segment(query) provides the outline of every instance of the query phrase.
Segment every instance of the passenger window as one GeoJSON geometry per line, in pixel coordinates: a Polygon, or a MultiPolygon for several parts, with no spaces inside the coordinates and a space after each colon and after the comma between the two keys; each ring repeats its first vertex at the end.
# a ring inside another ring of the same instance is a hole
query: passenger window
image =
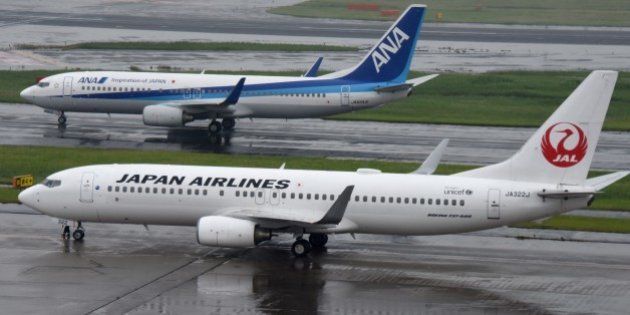
{"type": "Polygon", "coordinates": [[[127,190],[127,186],[123,186],[122,188],[122,192],[125,192],[126,194],[127,190]]]}
{"type": "Polygon", "coordinates": [[[372,203],[376,203],[377,201],[377,197],[376,196],[372,196],[372,203]]]}
{"type": "Polygon", "coordinates": [[[443,205],[444,204],[446,206],[450,205],[449,204],[448,199],[444,199],[443,205]]]}
{"type": "Polygon", "coordinates": [[[290,197],[291,199],[295,199],[295,193],[291,193],[290,197]]]}
{"type": "Polygon", "coordinates": [[[130,187],[130,193],[134,193],[135,191],[135,187],[130,187]]]}
{"type": "Polygon", "coordinates": [[[187,189],[187,195],[191,195],[192,194],[192,190],[191,189],[187,189]]]}
{"type": "Polygon", "coordinates": [[[107,192],[111,192],[112,190],[112,186],[108,186],[107,190],[109,191],[107,192]]]}
{"type": "Polygon", "coordinates": [[[333,201],[335,200],[335,195],[333,194],[330,195],[330,200],[333,201]]]}
{"type": "Polygon", "coordinates": [[[300,198],[298,199],[303,199],[303,193],[299,193],[298,197],[300,198]]]}
{"type": "Polygon", "coordinates": [[[156,194],[158,193],[158,188],[154,187],[153,189],[153,193],[156,194]]]}
{"type": "Polygon", "coordinates": [[[393,197],[389,197],[389,203],[393,203],[394,202],[394,198],[393,197]]]}
{"type": "Polygon", "coordinates": [[[417,202],[417,198],[412,198],[412,204],[416,204],[417,202]]]}
{"type": "Polygon", "coordinates": [[[174,188],[170,188],[170,194],[174,194],[175,193],[174,188]]]}
{"type": "Polygon", "coordinates": [[[115,188],[115,192],[119,192],[119,188],[117,185],[115,188]]]}
{"type": "Polygon", "coordinates": [[[381,203],[385,203],[386,199],[383,195],[381,198],[381,203]]]}
{"type": "Polygon", "coordinates": [[[399,205],[401,202],[401,197],[397,197],[396,201],[399,205]]]}
{"type": "Polygon", "coordinates": [[[206,196],[207,194],[207,190],[204,189],[203,191],[203,195],[206,196]]]}
{"type": "Polygon", "coordinates": [[[286,199],[286,194],[284,191],[281,195],[282,200],[283,199],[286,199]]]}
{"type": "Polygon", "coordinates": [[[311,198],[311,194],[309,193],[305,196],[307,196],[307,200],[310,200],[311,198]]]}
{"type": "Polygon", "coordinates": [[[240,191],[236,190],[238,191],[235,191],[235,196],[238,197],[240,196],[240,191]]]}
{"type": "Polygon", "coordinates": [[[181,189],[178,189],[178,194],[181,195],[183,194],[183,189],[179,188],[181,189]]]}
{"type": "MultiPolygon", "coordinates": [[[[150,193],[151,189],[148,187],[145,188],[145,193],[150,193]]],[[[157,188],[156,191],[157,193],[157,188]]]]}
{"type": "Polygon", "coordinates": [[[315,194],[314,197],[315,200],[319,200],[319,194],[315,194]]]}
{"type": "Polygon", "coordinates": [[[162,188],[161,192],[163,193],[161,194],[166,194],[166,188],[162,188]]]}
{"type": "Polygon", "coordinates": [[[451,204],[452,206],[456,206],[457,202],[454,198],[452,201],[451,199],[451,204]]]}
{"type": "Polygon", "coordinates": [[[276,192],[273,192],[272,194],[272,198],[277,198],[277,196],[278,196],[276,192]]]}
{"type": "Polygon", "coordinates": [[[322,194],[322,200],[327,200],[327,195],[326,194],[322,194]]]}
{"type": "Polygon", "coordinates": [[[358,195],[356,196],[355,197],[355,202],[359,202],[360,198],[358,195]]]}
{"type": "Polygon", "coordinates": [[[440,199],[436,199],[436,205],[440,205],[441,204],[441,200],[440,199]]]}
{"type": "Polygon", "coordinates": [[[195,189],[194,192],[195,195],[199,195],[199,190],[197,189],[195,189]]]}
{"type": "Polygon", "coordinates": [[[425,201],[425,199],[423,198],[420,199],[420,204],[424,205],[425,201]]]}
{"type": "Polygon", "coordinates": [[[464,206],[465,204],[464,200],[460,200],[459,204],[461,205],[459,206],[464,206]]]}
{"type": "Polygon", "coordinates": [[[247,191],[243,191],[242,195],[243,197],[247,197],[248,193],[247,191]]]}
{"type": "Polygon", "coordinates": [[[404,198],[404,203],[407,204],[409,203],[409,198],[405,197],[407,198],[404,198]]]}
{"type": "Polygon", "coordinates": [[[224,191],[222,190],[220,190],[219,194],[220,196],[224,196],[224,191]]]}
{"type": "Polygon", "coordinates": [[[428,200],[428,205],[432,205],[432,200],[430,197],[428,200]]]}
{"type": "Polygon", "coordinates": [[[363,202],[367,202],[368,201],[368,197],[366,196],[363,197],[363,202]]]}

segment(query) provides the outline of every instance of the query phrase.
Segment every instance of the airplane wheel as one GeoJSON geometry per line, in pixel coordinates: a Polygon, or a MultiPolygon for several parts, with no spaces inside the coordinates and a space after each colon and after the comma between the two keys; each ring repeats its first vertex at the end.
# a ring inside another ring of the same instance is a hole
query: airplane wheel
{"type": "Polygon", "coordinates": [[[70,239],[70,230],[69,226],[65,226],[63,229],[62,234],[62,239],[64,240],[66,240],[70,239]]]}
{"type": "Polygon", "coordinates": [[[209,126],[209,132],[212,133],[219,133],[222,129],[222,125],[220,122],[216,121],[212,121],[209,126]]]}
{"type": "Polygon", "coordinates": [[[297,239],[293,244],[291,248],[292,254],[296,257],[302,257],[308,254],[311,249],[311,245],[308,241],[301,239],[297,239]]]}
{"type": "Polygon", "coordinates": [[[83,230],[81,229],[77,229],[73,232],[72,236],[76,241],[80,241],[84,238],[85,234],[83,230]]]}
{"type": "Polygon", "coordinates": [[[233,118],[224,118],[222,122],[223,128],[226,130],[232,130],[235,126],[235,119],[233,118]]]}
{"type": "Polygon", "coordinates": [[[310,234],[309,239],[310,244],[315,248],[323,248],[326,244],[328,240],[328,236],[325,234],[314,233],[316,234],[310,234]]]}
{"type": "Polygon", "coordinates": [[[67,121],[67,119],[65,115],[63,114],[58,117],[58,124],[61,125],[65,125],[67,121]]]}

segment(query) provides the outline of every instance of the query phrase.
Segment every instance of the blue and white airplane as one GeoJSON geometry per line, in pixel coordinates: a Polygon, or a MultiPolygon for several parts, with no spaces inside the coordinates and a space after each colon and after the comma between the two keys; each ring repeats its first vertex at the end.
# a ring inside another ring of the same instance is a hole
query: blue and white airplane
{"type": "Polygon", "coordinates": [[[424,5],[411,5],[368,53],[359,64],[352,68],[317,77],[313,77],[321,60],[302,77],[225,75],[221,74],[184,74],[145,72],[92,71],[63,73],[47,77],[21,92],[21,97],[27,101],[59,115],[58,123],[63,126],[66,122],[65,112],[84,112],[142,114],[145,125],[174,127],[183,126],[192,120],[211,119],[209,129],[212,133],[234,128],[236,118],[296,118],[319,117],[379,106],[408,96],[414,87],[436,77],[432,75],[407,80],[410,66],[426,8],[424,5]]]}

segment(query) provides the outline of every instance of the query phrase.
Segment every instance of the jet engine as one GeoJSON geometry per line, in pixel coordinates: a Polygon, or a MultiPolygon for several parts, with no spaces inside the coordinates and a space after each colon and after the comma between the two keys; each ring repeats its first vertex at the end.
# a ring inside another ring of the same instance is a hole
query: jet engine
{"type": "Polygon", "coordinates": [[[251,221],[221,216],[207,216],[202,218],[198,221],[197,228],[197,239],[199,244],[208,246],[229,247],[237,247],[239,248],[255,246],[261,242],[271,239],[272,234],[270,229],[259,228],[256,223],[251,221]]]}
{"type": "Polygon", "coordinates": [[[184,124],[193,120],[193,117],[184,113],[184,112],[181,108],[169,106],[161,105],[152,105],[144,107],[143,112],[143,121],[145,125],[157,126],[174,127],[180,127],[184,125],[184,124]]]}

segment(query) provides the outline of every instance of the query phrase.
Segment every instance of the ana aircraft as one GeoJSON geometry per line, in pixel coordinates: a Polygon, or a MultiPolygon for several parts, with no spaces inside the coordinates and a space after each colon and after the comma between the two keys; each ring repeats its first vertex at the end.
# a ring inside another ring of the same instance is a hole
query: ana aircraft
{"type": "Polygon", "coordinates": [[[65,112],[85,112],[142,114],[145,125],[175,127],[182,126],[193,120],[210,119],[209,130],[214,133],[235,127],[235,118],[296,118],[319,117],[379,106],[408,96],[413,88],[437,76],[433,75],[407,80],[410,66],[426,7],[422,5],[411,5],[400,17],[369,52],[358,65],[353,68],[315,77],[321,58],[303,77],[225,75],[217,74],[178,74],[172,73],[93,71],[89,72],[68,72],[47,77],[21,92],[22,99],[59,114],[58,122],[63,127],[66,123],[65,112]]]}
{"type": "MultiPolygon", "coordinates": [[[[51,216],[79,222],[72,236],[78,240],[84,238],[83,221],[152,225],[196,225],[198,242],[203,245],[226,247],[251,247],[268,240],[277,233],[291,233],[297,238],[291,249],[295,256],[306,255],[311,248],[324,246],[330,233],[363,233],[409,235],[451,234],[486,229],[545,217],[588,206],[602,189],[625,176],[629,172],[619,172],[588,179],[587,176],[617,77],[615,71],[593,71],[533,135],[517,153],[504,162],[448,176],[432,175],[446,144],[442,143],[417,171],[410,174],[387,174],[371,169],[360,169],[355,172],[342,172],[272,169],[140,164],[93,165],[69,169],[50,175],[45,181],[22,192],[19,196],[20,202],[51,216]],[[302,239],[304,234],[309,234],[309,240],[302,239]]],[[[70,230],[66,225],[63,236],[70,238],[70,230]]]]}

